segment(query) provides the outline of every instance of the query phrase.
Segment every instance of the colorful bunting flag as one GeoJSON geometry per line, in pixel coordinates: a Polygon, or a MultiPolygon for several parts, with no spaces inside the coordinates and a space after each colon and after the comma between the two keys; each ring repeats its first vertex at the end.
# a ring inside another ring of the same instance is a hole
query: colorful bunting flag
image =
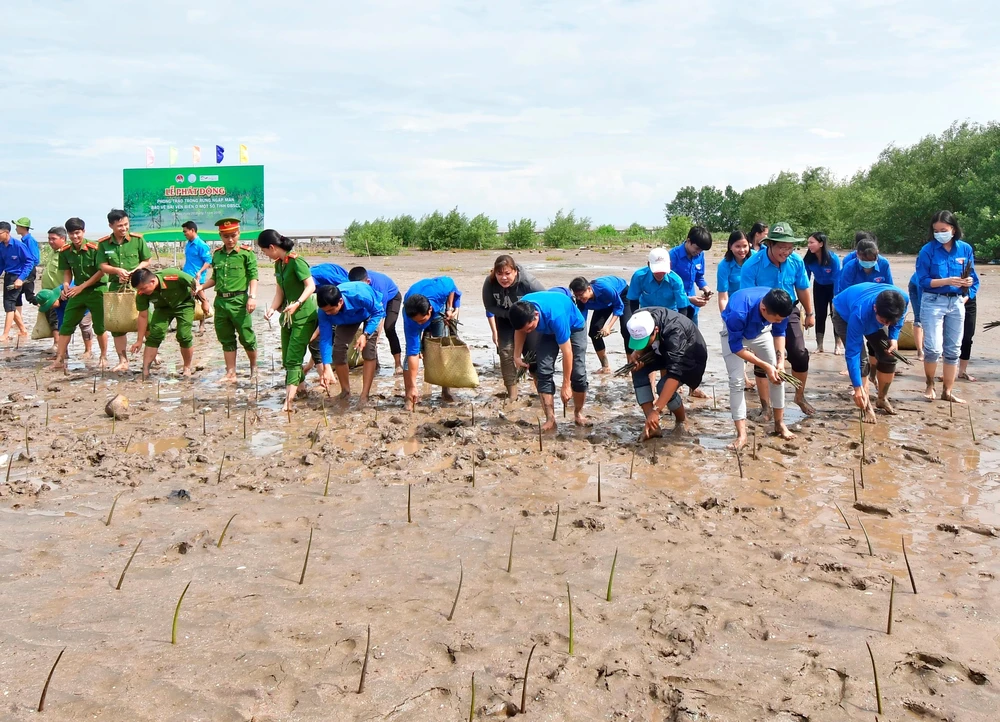
{"type": "Polygon", "coordinates": [[[155,162],[155,154],[153,149],[147,146],[146,151],[146,167],[152,167],[155,162]]]}
{"type": "Polygon", "coordinates": [[[178,152],[177,148],[171,147],[169,149],[169,166],[175,166],[177,162],[178,158],[178,152]]]}
{"type": "Polygon", "coordinates": [[[224,149],[221,145],[216,145],[216,160],[217,164],[221,164],[223,160],[224,156],[224,149]]]}
{"type": "Polygon", "coordinates": [[[201,150],[200,146],[193,146],[192,155],[194,165],[199,165],[201,162],[201,150]]]}
{"type": "Polygon", "coordinates": [[[249,163],[249,154],[248,149],[246,145],[241,144],[239,147],[240,163],[245,164],[249,163]]]}

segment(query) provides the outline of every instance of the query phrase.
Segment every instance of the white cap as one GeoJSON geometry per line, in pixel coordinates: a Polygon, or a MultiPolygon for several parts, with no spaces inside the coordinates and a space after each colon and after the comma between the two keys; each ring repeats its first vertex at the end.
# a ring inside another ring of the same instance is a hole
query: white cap
{"type": "Polygon", "coordinates": [[[652,249],[649,254],[647,259],[650,270],[654,273],[670,273],[671,267],[669,253],[666,248],[661,247],[652,249]]]}
{"type": "Polygon", "coordinates": [[[631,316],[627,324],[627,329],[632,340],[629,343],[629,348],[633,350],[637,350],[645,348],[648,344],[649,338],[654,331],[655,325],[653,318],[648,311],[639,311],[631,316]]]}

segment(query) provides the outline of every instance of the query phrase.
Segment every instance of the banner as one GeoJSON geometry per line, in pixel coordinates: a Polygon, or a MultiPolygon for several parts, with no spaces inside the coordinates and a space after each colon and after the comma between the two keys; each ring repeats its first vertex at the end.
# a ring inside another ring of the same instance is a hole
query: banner
{"type": "Polygon", "coordinates": [[[260,165],[235,166],[171,168],[125,169],[123,173],[123,208],[129,213],[132,231],[143,234],[148,242],[185,241],[180,225],[189,220],[196,222],[203,240],[218,240],[215,221],[227,217],[235,217],[241,220],[241,240],[254,240],[264,227],[264,168],[260,165]]]}
{"type": "Polygon", "coordinates": [[[201,161],[201,150],[200,146],[192,146],[192,161],[194,165],[200,165],[201,161]]]}

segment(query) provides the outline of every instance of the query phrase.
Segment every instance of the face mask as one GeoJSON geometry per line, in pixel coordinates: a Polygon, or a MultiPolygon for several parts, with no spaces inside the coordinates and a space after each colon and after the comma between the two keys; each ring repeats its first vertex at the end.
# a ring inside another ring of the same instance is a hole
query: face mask
{"type": "Polygon", "coordinates": [[[877,264],[877,260],[868,261],[864,260],[859,260],[859,264],[862,268],[866,269],[870,269],[874,268],[877,264]]]}
{"type": "Polygon", "coordinates": [[[942,244],[946,244],[952,239],[953,235],[951,232],[935,232],[934,237],[936,241],[942,244]]]}

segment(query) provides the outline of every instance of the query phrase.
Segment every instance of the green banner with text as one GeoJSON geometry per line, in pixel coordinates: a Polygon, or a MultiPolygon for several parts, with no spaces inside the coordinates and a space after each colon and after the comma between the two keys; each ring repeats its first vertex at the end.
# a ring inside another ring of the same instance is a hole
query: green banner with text
{"type": "Polygon", "coordinates": [[[131,231],[143,234],[148,242],[185,241],[180,225],[193,220],[198,226],[200,237],[205,240],[218,240],[215,221],[228,217],[238,218],[241,222],[241,240],[254,240],[264,227],[264,168],[260,165],[149,168],[123,170],[123,206],[130,216],[131,231]]]}

